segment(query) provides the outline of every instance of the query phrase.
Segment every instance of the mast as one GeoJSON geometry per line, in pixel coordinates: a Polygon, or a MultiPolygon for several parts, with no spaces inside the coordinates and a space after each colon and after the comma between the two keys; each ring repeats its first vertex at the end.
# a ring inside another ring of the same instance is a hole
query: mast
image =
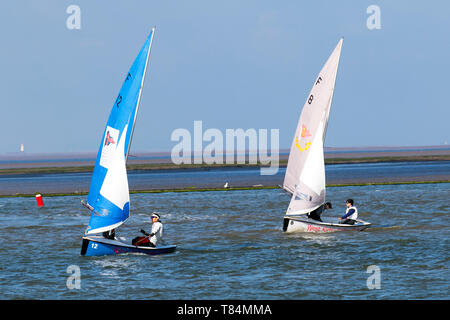
{"type": "MultiPolygon", "coordinates": [[[[336,66],[336,70],[334,74],[333,84],[332,86],[330,98],[327,110],[328,110],[326,116],[327,122],[326,120],[325,125],[323,137],[323,142],[325,142],[326,133],[327,131],[329,114],[331,109],[332,100],[333,100],[335,84],[338,70],[340,61],[340,59],[338,58],[336,66]]],[[[340,39],[341,45],[340,51],[342,48],[342,42],[343,44],[344,37],[343,37],[340,39]]]]}
{"type": "Polygon", "coordinates": [[[133,123],[131,131],[130,140],[128,146],[128,148],[125,159],[125,163],[127,160],[133,136],[136,120],[140,104],[141,97],[147,68],[150,53],[155,30],[156,30],[156,26],[155,25],[152,29],[151,39],[150,40],[149,49],[147,53],[146,62],[144,67],[144,71],[143,76],[141,82],[138,98],[136,111],[134,117],[133,123]]]}

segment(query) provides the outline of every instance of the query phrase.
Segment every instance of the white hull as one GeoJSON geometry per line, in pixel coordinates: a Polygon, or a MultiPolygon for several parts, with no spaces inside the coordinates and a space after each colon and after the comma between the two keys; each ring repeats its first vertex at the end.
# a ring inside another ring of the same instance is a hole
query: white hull
{"type": "Polygon", "coordinates": [[[315,220],[307,218],[306,215],[301,215],[297,216],[285,216],[284,218],[283,231],[286,233],[305,232],[310,233],[326,233],[342,231],[361,231],[371,226],[372,224],[359,219],[355,221],[357,221],[354,225],[344,224],[340,224],[336,222],[328,222],[326,221],[322,222],[315,220]]]}

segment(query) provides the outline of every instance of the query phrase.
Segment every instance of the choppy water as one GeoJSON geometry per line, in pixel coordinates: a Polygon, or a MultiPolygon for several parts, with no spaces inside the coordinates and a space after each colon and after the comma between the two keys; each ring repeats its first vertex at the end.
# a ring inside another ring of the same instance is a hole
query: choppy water
{"type": "Polygon", "coordinates": [[[290,198],[280,190],[263,190],[144,194],[131,194],[132,216],[118,232],[119,236],[137,236],[139,228],[149,229],[149,212],[160,211],[165,227],[165,241],[179,245],[176,253],[158,256],[138,255],[134,254],[99,257],[80,257],[81,237],[89,219],[89,214],[79,203],[84,197],[73,196],[44,198],[45,208],[37,208],[35,198],[0,198],[0,299],[343,299],[449,299],[449,236],[450,220],[449,215],[450,183],[440,184],[349,187],[328,188],[327,196],[335,208],[327,214],[337,216],[343,214],[345,198],[353,197],[363,219],[374,223],[375,227],[363,232],[338,233],[325,235],[307,234],[285,235],[281,230],[283,214],[290,198]],[[68,289],[68,267],[75,265],[81,269],[81,289],[68,289]],[[369,277],[376,274],[366,272],[369,266],[378,266],[380,273],[380,289],[368,289],[367,282],[369,277]]]}

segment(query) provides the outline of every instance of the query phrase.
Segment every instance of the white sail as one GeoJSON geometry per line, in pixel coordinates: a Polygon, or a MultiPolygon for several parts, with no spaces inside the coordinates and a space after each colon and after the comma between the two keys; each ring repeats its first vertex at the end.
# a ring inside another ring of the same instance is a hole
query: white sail
{"type": "Polygon", "coordinates": [[[304,167],[300,176],[300,181],[309,187],[313,191],[318,194],[325,190],[325,169],[324,165],[323,144],[321,131],[322,131],[323,126],[318,128],[316,136],[312,143],[310,153],[308,158],[306,159],[304,167]]]}
{"type": "MultiPolygon", "coordinates": [[[[104,148],[104,155],[102,164],[107,170],[106,174],[100,189],[100,194],[103,198],[116,206],[120,211],[126,213],[126,218],[118,219],[113,223],[103,227],[93,228],[86,232],[88,234],[98,233],[110,230],[118,227],[124,223],[129,214],[129,204],[130,200],[129,195],[129,188],[127,176],[126,165],[124,156],[126,136],[127,136],[128,126],[125,127],[119,141],[116,145],[110,144],[108,148],[104,148]],[[105,150],[109,150],[106,153],[105,150]]],[[[118,135],[118,130],[115,131],[108,127],[106,129],[112,132],[111,136],[117,139],[118,135]]],[[[109,215],[109,209],[104,208],[98,213],[106,215],[109,215]]]]}
{"type": "Polygon", "coordinates": [[[306,160],[302,171],[290,202],[287,212],[287,214],[301,214],[309,212],[317,208],[325,202],[325,170],[323,150],[323,141],[322,137],[323,129],[323,122],[321,122],[314,139],[311,144],[309,155],[306,160]]]}
{"type": "Polygon", "coordinates": [[[288,214],[297,214],[309,212],[320,206],[325,201],[325,169],[323,153],[323,146],[335,83],[343,39],[341,39],[320,72],[304,105],[299,120],[291,147],[284,181],[283,188],[293,194],[287,213],[288,214]]]}
{"type": "Polygon", "coordinates": [[[100,190],[100,194],[119,208],[123,210],[125,204],[130,202],[129,194],[129,190],[125,160],[124,155],[125,143],[127,130],[127,126],[125,126],[122,135],[116,148],[111,151],[107,169],[108,170],[100,190]]]}

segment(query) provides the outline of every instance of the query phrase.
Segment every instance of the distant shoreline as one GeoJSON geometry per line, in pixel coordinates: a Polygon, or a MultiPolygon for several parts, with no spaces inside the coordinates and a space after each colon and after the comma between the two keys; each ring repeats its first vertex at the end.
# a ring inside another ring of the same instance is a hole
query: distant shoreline
{"type": "MultiPolygon", "coordinates": [[[[190,187],[184,188],[162,189],[133,190],[130,190],[130,194],[154,193],[187,192],[200,192],[223,191],[233,191],[252,190],[275,189],[283,190],[278,186],[269,186],[256,185],[252,186],[248,186],[224,188],[202,188],[190,187]]],[[[379,182],[357,183],[330,184],[326,186],[327,188],[338,187],[364,186],[387,185],[397,185],[420,184],[450,183],[450,180],[438,180],[436,181],[410,181],[388,182],[379,182]]],[[[71,196],[87,196],[89,192],[81,192],[53,193],[45,193],[44,197],[71,196]]],[[[36,193],[29,194],[4,195],[0,195],[0,198],[27,197],[35,197],[36,193]]]]}
{"type": "MultiPolygon", "coordinates": [[[[410,162],[433,161],[450,161],[450,153],[441,155],[419,155],[391,156],[387,155],[368,157],[350,157],[349,153],[342,157],[325,158],[325,165],[344,164],[373,163],[392,162],[410,162]]],[[[45,174],[93,172],[94,165],[76,165],[72,162],[66,162],[64,163],[37,164],[27,167],[20,167],[0,168],[0,175],[22,175],[45,174]]],[[[246,163],[244,164],[182,164],[178,165],[169,162],[165,163],[154,163],[148,162],[140,163],[136,161],[130,161],[127,165],[127,171],[171,170],[196,169],[246,167],[267,167],[267,165],[246,163]]],[[[287,159],[280,159],[278,165],[282,168],[287,166],[287,159]]]]}
{"type": "MultiPolygon", "coordinates": [[[[0,178],[8,179],[13,185],[15,177],[19,178],[55,174],[72,174],[83,173],[91,175],[96,161],[91,158],[64,158],[57,157],[49,161],[45,159],[33,160],[11,163],[6,161],[0,162],[0,178]]],[[[450,150],[445,150],[397,151],[382,150],[366,152],[342,152],[325,154],[325,161],[326,165],[378,163],[401,162],[447,162],[450,169],[450,150]]],[[[163,157],[163,158],[139,156],[140,157],[129,157],[127,167],[128,173],[146,173],[162,171],[173,172],[180,172],[193,170],[232,169],[255,169],[268,166],[259,164],[248,164],[248,158],[245,164],[187,164],[177,165],[171,162],[171,158],[163,157]]],[[[259,179],[251,179],[235,183],[229,188],[199,183],[195,187],[189,183],[172,186],[167,185],[141,186],[139,190],[130,188],[130,193],[194,192],[275,189],[282,183],[282,176],[274,180],[265,180],[261,183],[259,179]]],[[[363,179],[349,176],[336,179],[327,179],[327,187],[412,184],[450,183],[450,170],[448,174],[427,176],[410,176],[406,177],[394,176],[387,178],[375,177],[363,179]]],[[[88,195],[88,185],[84,187],[56,189],[54,187],[46,188],[36,187],[45,196],[61,196],[88,195]]],[[[9,197],[34,197],[37,192],[22,189],[23,193],[18,192],[20,187],[13,192],[0,192],[0,198],[9,197]]],[[[279,168],[285,168],[288,160],[288,155],[285,153],[280,155],[278,163],[279,168]]]]}

